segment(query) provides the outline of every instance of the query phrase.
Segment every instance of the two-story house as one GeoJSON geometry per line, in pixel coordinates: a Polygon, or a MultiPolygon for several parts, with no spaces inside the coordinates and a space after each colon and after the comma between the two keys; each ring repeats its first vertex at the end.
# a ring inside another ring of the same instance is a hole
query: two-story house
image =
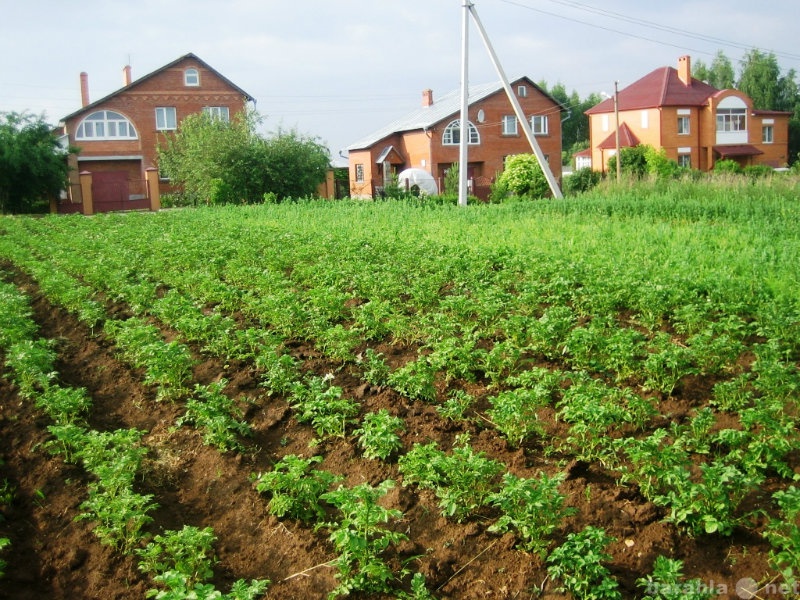
{"type": "MultiPolygon", "coordinates": [[[[408,168],[421,168],[433,176],[441,193],[446,173],[458,161],[461,136],[461,90],[454,90],[435,102],[432,89],[423,90],[421,107],[390,123],[348,147],[350,195],[355,198],[373,198],[401,172],[408,168]]],[[[502,84],[498,82],[470,87],[468,95],[468,157],[467,174],[473,195],[486,199],[490,185],[503,170],[505,158],[510,155],[533,152],[502,84]]],[[[561,178],[561,115],[565,108],[526,76],[511,80],[511,86],[556,180],[561,178]]]]}
{"type": "Polygon", "coordinates": [[[157,166],[157,145],[164,135],[176,131],[181,120],[190,114],[204,111],[218,118],[227,120],[245,110],[248,102],[255,101],[252,97],[194,54],[189,53],[138,79],[132,80],[130,65],[123,68],[123,87],[96,101],[90,101],[88,76],[85,72],[80,75],[82,108],[63,118],[60,124],[64,143],[80,148],[78,154],[71,157],[71,183],[67,198],[62,198],[58,208],[59,212],[81,211],[79,173],[91,173],[95,211],[145,208],[145,170],[157,166]]]}
{"type": "Polygon", "coordinates": [[[655,70],[618,92],[615,98],[611,97],[589,109],[591,166],[596,171],[607,171],[609,158],[615,154],[617,149],[643,144],[664,149],[666,156],[682,166],[705,171],[710,171],[718,160],[733,159],[743,166],[752,165],[785,166],[788,162],[788,125],[790,113],[754,109],[752,101],[747,95],[732,89],[719,90],[692,77],[690,56],[681,56],[677,68],[663,67],[655,70]]]}

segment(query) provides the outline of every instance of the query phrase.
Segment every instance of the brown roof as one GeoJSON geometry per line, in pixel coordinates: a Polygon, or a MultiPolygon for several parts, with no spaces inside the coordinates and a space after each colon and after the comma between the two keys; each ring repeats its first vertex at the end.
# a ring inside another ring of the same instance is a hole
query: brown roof
{"type": "MultiPolygon", "coordinates": [[[[641,142],[624,121],[619,128],[619,142],[621,148],[628,147],[637,147],[641,142]]],[[[600,143],[597,147],[605,150],[616,149],[616,132],[612,132],[607,138],[600,143]]]]}
{"type": "MultiPolygon", "coordinates": [[[[670,67],[662,67],[655,70],[618,92],[619,110],[625,111],[668,106],[701,106],[707,103],[708,99],[719,91],[719,90],[695,78],[691,78],[691,85],[685,85],[679,76],[677,69],[670,67]]],[[[609,98],[586,111],[586,114],[597,114],[615,111],[613,98],[609,98]]]]}
{"type": "Polygon", "coordinates": [[[753,156],[763,154],[763,152],[754,146],[747,144],[742,144],[738,145],[721,145],[713,146],[713,150],[719,154],[723,158],[738,156],[753,156]]]}

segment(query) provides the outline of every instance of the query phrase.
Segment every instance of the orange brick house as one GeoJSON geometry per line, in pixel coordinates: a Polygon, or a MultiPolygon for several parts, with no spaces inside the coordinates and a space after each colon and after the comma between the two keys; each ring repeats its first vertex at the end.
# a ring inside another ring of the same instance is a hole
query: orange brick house
{"type": "Polygon", "coordinates": [[[123,87],[99,100],[90,103],[88,74],[80,73],[82,108],[63,118],[60,125],[63,143],[79,148],[79,153],[71,158],[70,189],[58,206],[59,212],[80,212],[82,200],[78,180],[80,173],[91,173],[95,211],[146,208],[146,169],[157,167],[157,144],[164,135],[175,131],[183,118],[190,114],[204,111],[226,120],[245,109],[253,98],[194,54],[189,53],[132,82],[130,65],[123,68],[123,87]]]}
{"type": "MultiPolygon", "coordinates": [[[[692,77],[690,56],[681,56],[677,68],[663,67],[655,70],[617,93],[620,148],[643,144],[665,149],[666,156],[682,166],[705,171],[711,170],[719,159],[733,159],[741,165],[767,165],[771,167],[784,167],[788,162],[788,125],[790,113],[774,111],[754,110],[751,98],[734,89],[719,90],[692,77]]],[[[597,171],[607,171],[609,158],[616,153],[617,122],[613,98],[609,98],[586,111],[590,122],[591,167],[597,171]]]]}
{"type": "MultiPolygon", "coordinates": [[[[371,198],[379,195],[385,185],[406,168],[422,168],[433,176],[441,193],[446,172],[459,160],[461,90],[455,90],[434,102],[432,89],[423,90],[421,107],[390,123],[348,147],[350,194],[352,198],[371,198]]],[[[468,177],[473,195],[486,199],[490,186],[502,170],[506,156],[533,152],[500,81],[489,84],[470,86],[468,106],[469,124],[468,177]]],[[[561,112],[567,110],[526,76],[510,82],[524,113],[529,119],[538,143],[556,179],[561,178],[561,112]]]]}

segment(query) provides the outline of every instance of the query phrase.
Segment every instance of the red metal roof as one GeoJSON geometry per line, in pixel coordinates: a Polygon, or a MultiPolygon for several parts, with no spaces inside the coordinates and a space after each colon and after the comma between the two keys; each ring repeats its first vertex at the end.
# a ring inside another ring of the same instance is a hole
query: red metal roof
{"type": "MultiPolygon", "coordinates": [[[[679,76],[677,69],[670,67],[662,67],[655,70],[618,92],[618,109],[622,111],[669,106],[701,106],[707,103],[708,99],[720,90],[692,77],[690,85],[685,85],[679,76]]],[[[613,98],[609,98],[586,111],[586,114],[597,114],[615,111],[613,98]]]]}
{"type": "MultiPolygon", "coordinates": [[[[640,141],[634,133],[630,129],[627,124],[624,122],[620,124],[619,130],[620,148],[639,146],[640,141]]],[[[604,150],[616,149],[616,132],[612,132],[607,138],[600,143],[597,147],[604,150]]]]}

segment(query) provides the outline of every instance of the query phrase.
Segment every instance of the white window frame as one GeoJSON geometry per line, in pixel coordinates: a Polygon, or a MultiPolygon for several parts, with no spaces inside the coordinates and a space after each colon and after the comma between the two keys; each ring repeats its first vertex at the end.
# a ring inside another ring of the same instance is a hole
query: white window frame
{"type": "Polygon", "coordinates": [[[527,97],[527,87],[524,85],[519,85],[517,89],[517,93],[518,97],[527,97]]]}
{"type": "Polygon", "coordinates": [[[155,111],[156,125],[156,130],[160,131],[177,130],[177,112],[175,107],[156,107],[155,111]]]}
{"type": "Polygon", "coordinates": [[[184,85],[186,86],[195,87],[200,85],[200,74],[198,68],[187,68],[184,72],[184,85]]]}
{"type": "Polygon", "coordinates": [[[502,135],[509,136],[518,135],[518,126],[517,117],[514,115],[504,115],[502,118],[502,135]]]}
{"type": "Polygon", "coordinates": [[[690,135],[690,117],[683,115],[679,115],[677,119],[677,131],[678,135],[690,135]]]}
{"type": "Polygon", "coordinates": [[[762,125],[762,143],[766,144],[770,144],[774,143],[774,126],[770,124],[762,125]]]}
{"type": "Polygon", "coordinates": [[[747,108],[718,108],[716,116],[716,132],[743,132],[747,131],[747,108]]]}
{"type": "Polygon", "coordinates": [[[547,115],[533,115],[530,120],[531,122],[531,129],[534,135],[549,135],[549,120],[547,115]]]}
{"type": "Polygon", "coordinates": [[[204,114],[206,114],[215,119],[219,119],[228,123],[230,119],[229,108],[225,106],[207,106],[202,109],[204,114]]]}
{"type": "MultiPolygon", "coordinates": [[[[461,130],[460,119],[455,119],[447,125],[442,135],[442,145],[448,146],[460,144],[460,138],[461,130]]],[[[470,121],[468,121],[468,133],[469,131],[468,145],[480,145],[480,136],[477,127],[470,121]]]]}
{"type": "Polygon", "coordinates": [[[691,168],[691,153],[679,153],[677,161],[678,165],[683,168],[691,168]]]}
{"type": "Polygon", "coordinates": [[[77,140],[132,140],[139,139],[135,128],[132,122],[123,115],[115,111],[107,110],[98,110],[86,116],[77,127],[75,138],[77,140]],[[124,134],[119,133],[124,130],[124,134]]]}

